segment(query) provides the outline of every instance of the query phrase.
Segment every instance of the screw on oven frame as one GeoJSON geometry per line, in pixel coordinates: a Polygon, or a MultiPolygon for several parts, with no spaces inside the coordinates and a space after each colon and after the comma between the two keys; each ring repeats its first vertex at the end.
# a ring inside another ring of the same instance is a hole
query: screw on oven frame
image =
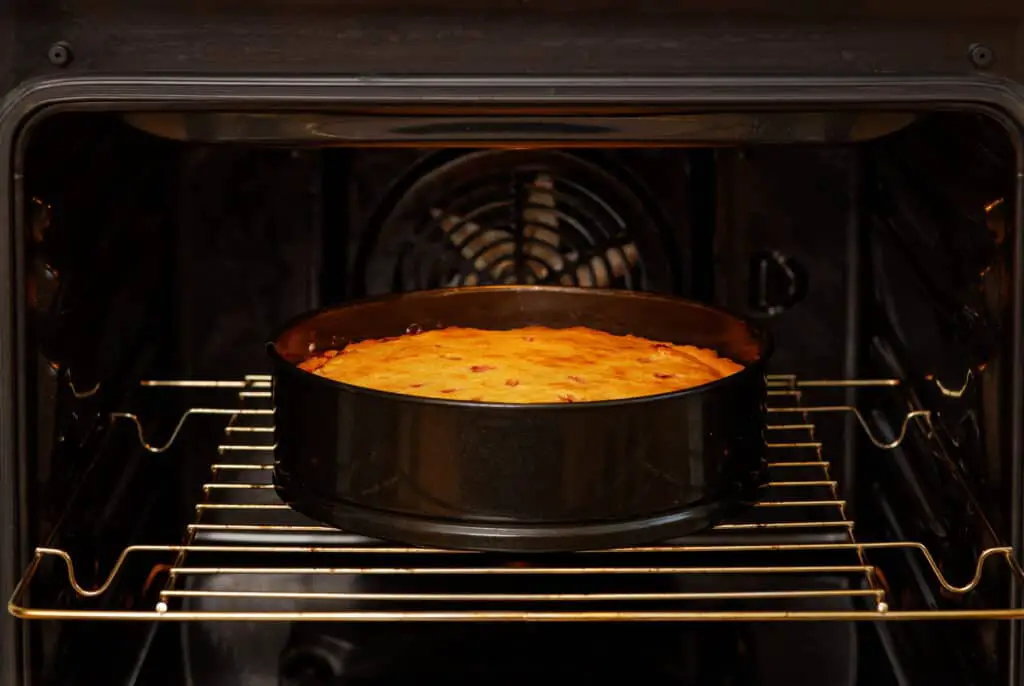
{"type": "Polygon", "coordinates": [[[47,59],[53,66],[64,67],[71,63],[73,56],[70,44],[65,41],[59,41],[52,44],[47,51],[47,59]]]}
{"type": "Polygon", "coordinates": [[[974,43],[969,48],[968,54],[971,61],[977,68],[986,68],[992,65],[995,59],[994,51],[989,47],[980,43],[974,43]]]}

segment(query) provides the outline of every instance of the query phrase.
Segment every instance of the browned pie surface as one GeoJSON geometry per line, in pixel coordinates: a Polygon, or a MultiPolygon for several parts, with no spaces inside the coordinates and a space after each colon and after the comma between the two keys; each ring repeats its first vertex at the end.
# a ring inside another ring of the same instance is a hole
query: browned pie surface
{"type": "Polygon", "coordinates": [[[741,370],[742,366],[707,349],[653,341],[633,336],[619,336],[583,327],[560,329],[529,327],[504,331],[453,327],[392,338],[351,343],[340,352],[332,351],[305,360],[299,366],[318,375],[357,386],[417,396],[489,402],[520,403],[581,402],[629,398],[681,390],[713,381],[741,370]]]}

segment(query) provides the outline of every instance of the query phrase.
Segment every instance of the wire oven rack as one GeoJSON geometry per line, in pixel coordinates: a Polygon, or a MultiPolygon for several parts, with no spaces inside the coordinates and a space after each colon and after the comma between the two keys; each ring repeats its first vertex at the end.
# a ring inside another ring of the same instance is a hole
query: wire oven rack
{"type": "Polygon", "coordinates": [[[115,413],[113,419],[134,423],[141,444],[152,454],[169,450],[191,415],[217,415],[228,420],[193,520],[179,545],[132,545],[123,550],[101,585],[88,589],[79,582],[72,556],[61,548],[39,547],[7,606],[16,617],[42,619],[323,621],[664,621],[1024,618],[1024,609],[979,609],[968,603],[952,608],[892,608],[884,573],[872,558],[894,551],[917,556],[934,575],[934,582],[947,596],[963,596],[978,588],[990,557],[1007,564],[1015,583],[1024,583],[1024,574],[1010,547],[992,547],[979,552],[973,577],[961,586],[948,580],[925,544],[911,541],[859,542],[818,435],[815,418],[825,413],[851,413],[878,449],[896,449],[911,431],[931,432],[929,411],[911,408],[893,440],[880,439],[854,406],[805,404],[805,396],[816,388],[897,387],[898,380],[803,380],[791,375],[769,376],[768,440],[770,482],[747,518],[720,524],[708,533],[651,546],[557,555],[514,556],[399,546],[346,533],[303,518],[278,499],[271,483],[274,457],[271,376],[251,375],[236,381],[145,381],[151,387],[238,389],[237,407],[199,407],[186,411],[165,444],[148,444],[140,419],[132,413],[115,413]],[[151,559],[149,579],[164,573],[166,582],[148,606],[113,610],[98,601],[109,593],[130,563],[151,559]],[[77,601],[70,607],[35,607],[29,601],[34,582],[60,583],[63,574],[77,601]]]}

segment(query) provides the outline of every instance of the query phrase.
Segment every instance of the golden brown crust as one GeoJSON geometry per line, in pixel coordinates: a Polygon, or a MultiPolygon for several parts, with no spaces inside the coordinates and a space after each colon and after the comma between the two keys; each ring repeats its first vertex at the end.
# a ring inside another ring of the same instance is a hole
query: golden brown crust
{"type": "Polygon", "coordinates": [[[445,399],[526,404],[533,403],[582,402],[631,398],[676,391],[701,385],[740,371],[744,367],[707,349],[648,340],[633,336],[619,336],[583,327],[560,329],[529,327],[504,331],[452,327],[392,338],[367,340],[350,344],[341,351],[327,351],[301,362],[299,368],[347,384],[408,395],[445,399]]]}

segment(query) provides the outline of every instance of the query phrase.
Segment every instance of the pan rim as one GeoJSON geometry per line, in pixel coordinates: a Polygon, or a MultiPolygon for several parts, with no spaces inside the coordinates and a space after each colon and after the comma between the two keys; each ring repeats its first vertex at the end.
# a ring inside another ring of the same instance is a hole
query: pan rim
{"type": "Polygon", "coordinates": [[[295,375],[307,383],[321,384],[325,388],[397,402],[458,408],[516,411],[545,410],[578,411],[672,400],[709,392],[740,382],[752,374],[763,374],[765,362],[770,358],[773,351],[773,340],[769,333],[749,320],[726,309],[674,295],[639,291],[627,291],[616,289],[539,285],[488,285],[484,286],[457,287],[384,294],[354,300],[338,305],[329,305],[304,312],[289,319],[275,330],[266,345],[268,353],[275,364],[275,376],[282,371],[295,375]],[[295,328],[327,312],[383,303],[403,299],[434,299],[460,295],[469,292],[497,292],[508,291],[575,294],[583,294],[622,299],[653,300],[683,305],[732,318],[746,327],[759,348],[757,358],[743,365],[743,369],[728,376],[703,384],[680,390],[650,395],[616,399],[567,403],[530,403],[486,402],[417,396],[359,386],[317,375],[284,358],[278,349],[280,339],[295,328]]]}

